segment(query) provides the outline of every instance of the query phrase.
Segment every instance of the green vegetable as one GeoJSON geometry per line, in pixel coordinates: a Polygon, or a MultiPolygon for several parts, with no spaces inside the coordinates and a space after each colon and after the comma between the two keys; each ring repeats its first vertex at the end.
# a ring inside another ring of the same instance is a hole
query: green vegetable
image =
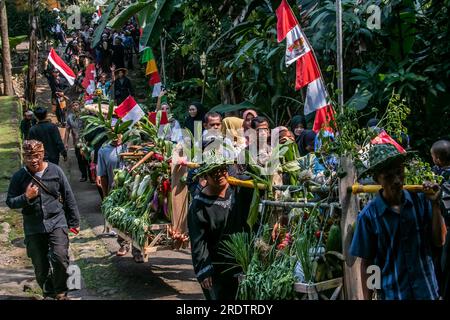
{"type": "Polygon", "coordinates": [[[339,226],[338,225],[334,225],[330,228],[329,232],[328,237],[326,244],[326,251],[333,251],[341,253],[342,251],[342,246],[341,231],[339,226]]]}

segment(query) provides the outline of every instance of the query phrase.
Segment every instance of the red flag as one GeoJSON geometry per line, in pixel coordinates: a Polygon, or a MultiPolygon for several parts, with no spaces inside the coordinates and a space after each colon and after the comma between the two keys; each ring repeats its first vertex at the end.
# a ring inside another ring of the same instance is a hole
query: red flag
{"type": "Polygon", "coordinates": [[[75,74],[71,69],[64,61],[64,60],[59,57],[56,52],[52,47],[51,49],[48,56],[48,61],[67,79],[71,86],[72,84],[73,86],[76,76],[75,74]]]}
{"type": "Polygon", "coordinates": [[[316,112],[315,118],[312,131],[313,130],[317,133],[322,129],[329,132],[333,133],[334,131],[329,124],[330,122],[331,121],[335,119],[334,114],[336,113],[331,105],[326,105],[326,106],[319,109],[316,112]]]}
{"type": "Polygon", "coordinates": [[[374,144],[386,144],[386,143],[394,145],[399,152],[401,153],[405,153],[407,151],[391,137],[383,130],[378,136],[371,140],[371,143],[374,144]]]}
{"type": "Polygon", "coordinates": [[[295,89],[298,90],[302,88],[307,85],[321,76],[319,68],[316,60],[312,51],[310,51],[304,55],[299,59],[297,60],[296,67],[296,84],[295,89]]]}
{"type": "MultiPolygon", "coordinates": [[[[164,125],[168,123],[168,118],[167,113],[166,111],[162,111],[160,122],[160,125],[164,125]]],[[[156,120],[157,112],[149,112],[149,119],[152,124],[156,125],[156,120]]]]}

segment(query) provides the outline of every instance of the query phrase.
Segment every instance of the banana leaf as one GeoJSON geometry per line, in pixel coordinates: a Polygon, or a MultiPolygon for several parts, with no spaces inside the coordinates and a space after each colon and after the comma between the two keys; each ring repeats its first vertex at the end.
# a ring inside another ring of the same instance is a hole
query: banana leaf
{"type": "Polygon", "coordinates": [[[118,29],[122,27],[128,20],[136,14],[152,4],[153,1],[138,1],[140,2],[133,3],[129,5],[117,15],[112,19],[111,19],[107,25],[107,26],[112,28],[114,29],[118,29]]]}
{"type": "Polygon", "coordinates": [[[109,5],[106,11],[102,16],[100,21],[100,25],[95,29],[93,42],[92,45],[93,48],[97,46],[101,39],[102,34],[107,24],[109,17],[114,9],[120,1],[113,0],[109,5]]]}

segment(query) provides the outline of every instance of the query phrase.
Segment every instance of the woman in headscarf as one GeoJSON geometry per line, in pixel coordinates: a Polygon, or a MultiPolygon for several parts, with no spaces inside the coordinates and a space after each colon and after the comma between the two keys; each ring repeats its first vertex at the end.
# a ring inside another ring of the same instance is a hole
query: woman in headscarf
{"type": "Polygon", "coordinates": [[[188,111],[188,115],[185,120],[185,128],[186,128],[194,135],[195,122],[198,121],[203,122],[203,118],[205,114],[205,111],[203,105],[199,102],[192,102],[189,106],[188,111]]]}
{"type": "MultiPolygon", "coordinates": [[[[243,125],[244,133],[251,128],[251,122],[253,119],[254,118],[258,116],[257,112],[255,110],[251,109],[247,109],[246,112],[245,110],[242,117],[243,121],[243,125]]],[[[247,146],[249,143],[249,138],[246,134],[245,137],[245,142],[247,146]]]]}
{"type": "Polygon", "coordinates": [[[251,109],[246,109],[248,110],[244,111],[242,118],[244,121],[243,120],[243,125],[244,131],[246,131],[251,128],[251,123],[252,119],[258,116],[257,112],[255,110],[251,109]]]}
{"type": "Polygon", "coordinates": [[[291,123],[291,129],[294,134],[296,143],[297,143],[299,151],[301,156],[304,156],[310,152],[306,148],[309,144],[310,148],[312,143],[312,151],[314,151],[314,142],[316,135],[314,131],[306,129],[306,121],[305,116],[297,115],[292,118],[291,123]],[[312,138],[312,142],[311,141],[312,138]]]}
{"type": "Polygon", "coordinates": [[[227,117],[222,120],[222,133],[224,137],[226,144],[229,139],[236,153],[236,155],[240,153],[246,146],[244,135],[243,124],[244,120],[240,118],[236,117],[227,117]]]}

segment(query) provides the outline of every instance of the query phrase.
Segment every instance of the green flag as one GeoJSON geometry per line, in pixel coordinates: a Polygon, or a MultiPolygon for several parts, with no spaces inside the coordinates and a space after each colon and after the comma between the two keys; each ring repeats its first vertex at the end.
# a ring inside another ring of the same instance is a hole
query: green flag
{"type": "Polygon", "coordinates": [[[141,63],[145,63],[149,61],[154,59],[153,54],[151,48],[148,47],[144,49],[141,56],[141,63]]]}

